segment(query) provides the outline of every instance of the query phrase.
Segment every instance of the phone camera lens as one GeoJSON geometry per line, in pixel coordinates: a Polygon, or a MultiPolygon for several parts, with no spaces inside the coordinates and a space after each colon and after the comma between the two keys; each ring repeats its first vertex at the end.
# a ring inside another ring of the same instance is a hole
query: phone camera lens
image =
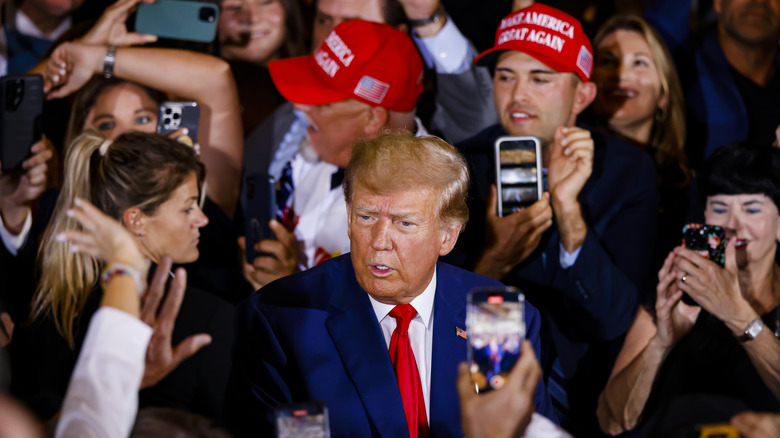
{"type": "Polygon", "coordinates": [[[176,120],[178,120],[180,118],[180,114],[178,113],[174,113],[173,115],[173,119],[176,120]]]}
{"type": "Polygon", "coordinates": [[[216,17],[215,9],[211,7],[204,7],[199,10],[199,19],[202,21],[208,22],[210,23],[215,21],[216,17]]]}

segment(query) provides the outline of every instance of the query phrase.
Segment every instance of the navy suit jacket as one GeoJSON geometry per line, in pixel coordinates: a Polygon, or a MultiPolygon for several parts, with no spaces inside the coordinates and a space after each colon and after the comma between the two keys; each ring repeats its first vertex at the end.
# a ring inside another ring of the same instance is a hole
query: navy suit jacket
{"type": "MultiPolygon", "coordinates": [[[[402,437],[409,436],[402,401],[384,338],[367,294],[358,284],[349,254],[325,262],[315,268],[273,282],[239,306],[237,320],[238,328],[224,416],[237,436],[272,436],[274,431],[274,407],[281,403],[323,400],[329,409],[332,436],[377,437],[402,437]]],[[[502,286],[499,282],[438,262],[435,300],[430,402],[430,436],[462,436],[458,398],[456,390],[457,365],[467,358],[467,341],[455,335],[455,327],[465,328],[467,291],[476,286],[502,286]]],[[[527,336],[539,355],[539,313],[530,305],[525,306],[527,336]]],[[[534,398],[538,412],[551,418],[552,408],[544,386],[540,381],[534,398]]]]}
{"type": "MultiPolygon", "coordinates": [[[[504,282],[521,287],[527,299],[540,310],[544,322],[542,327],[543,353],[542,360],[545,376],[549,377],[554,359],[558,357],[566,381],[572,417],[570,423],[563,425],[576,436],[598,428],[595,416],[597,398],[607,379],[622,342],[622,337],[630,327],[639,304],[641,286],[647,284],[653,253],[658,197],[656,187],[657,175],[649,155],[628,144],[592,130],[594,153],[592,174],[581,191],[578,198],[588,231],[575,264],[564,270],[560,264],[560,236],[555,222],[544,234],[536,250],[508,274],[504,282]]],[[[464,144],[459,145],[471,167],[473,184],[470,193],[470,221],[454,250],[443,260],[459,266],[471,267],[484,247],[485,213],[490,185],[495,183],[494,141],[506,133],[499,124],[485,130],[464,144]]]]}

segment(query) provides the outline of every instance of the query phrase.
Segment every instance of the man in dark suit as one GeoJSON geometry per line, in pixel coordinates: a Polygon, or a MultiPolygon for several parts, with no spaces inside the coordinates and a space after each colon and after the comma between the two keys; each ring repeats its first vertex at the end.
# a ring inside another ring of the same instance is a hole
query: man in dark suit
{"type": "Polygon", "coordinates": [[[598,396],[608,376],[625,332],[630,327],[639,302],[639,287],[649,273],[657,205],[654,167],[648,155],[629,145],[575,125],[577,117],[596,96],[596,86],[589,81],[592,64],[591,45],[575,18],[539,3],[506,16],[497,33],[495,47],[479,56],[478,61],[494,67],[494,98],[501,123],[487,129],[460,146],[472,168],[474,180],[472,222],[448,261],[522,288],[528,300],[541,310],[543,321],[542,366],[560,423],[576,436],[598,429],[594,413],[598,396]],[[494,141],[504,135],[537,137],[541,142],[546,191],[540,200],[520,211],[499,218],[496,210],[494,141]]]}
{"type": "MultiPolygon", "coordinates": [[[[476,286],[502,287],[499,282],[437,262],[452,249],[469,214],[466,205],[468,171],[465,162],[452,146],[434,137],[415,138],[409,134],[387,134],[356,144],[343,183],[348,212],[350,254],[338,257],[311,269],[268,284],[238,309],[238,331],[226,403],[226,420],[235,433],[242,436],[273,435],[274,423],[273,408],[283,403],[323,400],[329,408],[332,436],[462,436],[456,388],[457,364],[466,359],[467,345],[464,334],[467,291],[476,286]],[[408,352],[402,365],[401,351],[408,352]]],[[[539,355],[539,314],[530,304],[524,308],[527,336],[539,355]]],[[[551,406],[543,386],[538,386],[534,399],[538,412],[551,416],[551,406]]]]}

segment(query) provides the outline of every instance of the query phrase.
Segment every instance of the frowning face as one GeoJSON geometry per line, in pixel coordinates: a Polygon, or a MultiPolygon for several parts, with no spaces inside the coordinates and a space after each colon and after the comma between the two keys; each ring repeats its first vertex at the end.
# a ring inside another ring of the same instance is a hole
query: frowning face
{"type": "Polygon", "coordinates": [[[358,282],[363,289],[377,301],[389,304],[403,304],[411,302],[415,297],[422,293],[432,279],[439,256],[446,255],[454,247],[461,225],[443,225],[437,211],[439,192],[431,189],[408,190],[379,193],[368,190],[356,181],[352,199],[348,206],[348,231],[350,239],[351,257],[358,282]]]}

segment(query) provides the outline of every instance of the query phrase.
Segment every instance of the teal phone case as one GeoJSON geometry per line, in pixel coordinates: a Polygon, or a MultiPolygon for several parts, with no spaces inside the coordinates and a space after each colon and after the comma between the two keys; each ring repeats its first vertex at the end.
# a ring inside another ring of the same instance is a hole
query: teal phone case
{"type": "Polygon", "coordinates": [[[201,42],[208,43],[213,41],[216,35],[219,8],[213,4],[183,0],[157,0],[154,4],[148,4],[142,3],[138,5],[135,23],[136,32],[143,34],[151,34],[163,38],[201,42]]]}

